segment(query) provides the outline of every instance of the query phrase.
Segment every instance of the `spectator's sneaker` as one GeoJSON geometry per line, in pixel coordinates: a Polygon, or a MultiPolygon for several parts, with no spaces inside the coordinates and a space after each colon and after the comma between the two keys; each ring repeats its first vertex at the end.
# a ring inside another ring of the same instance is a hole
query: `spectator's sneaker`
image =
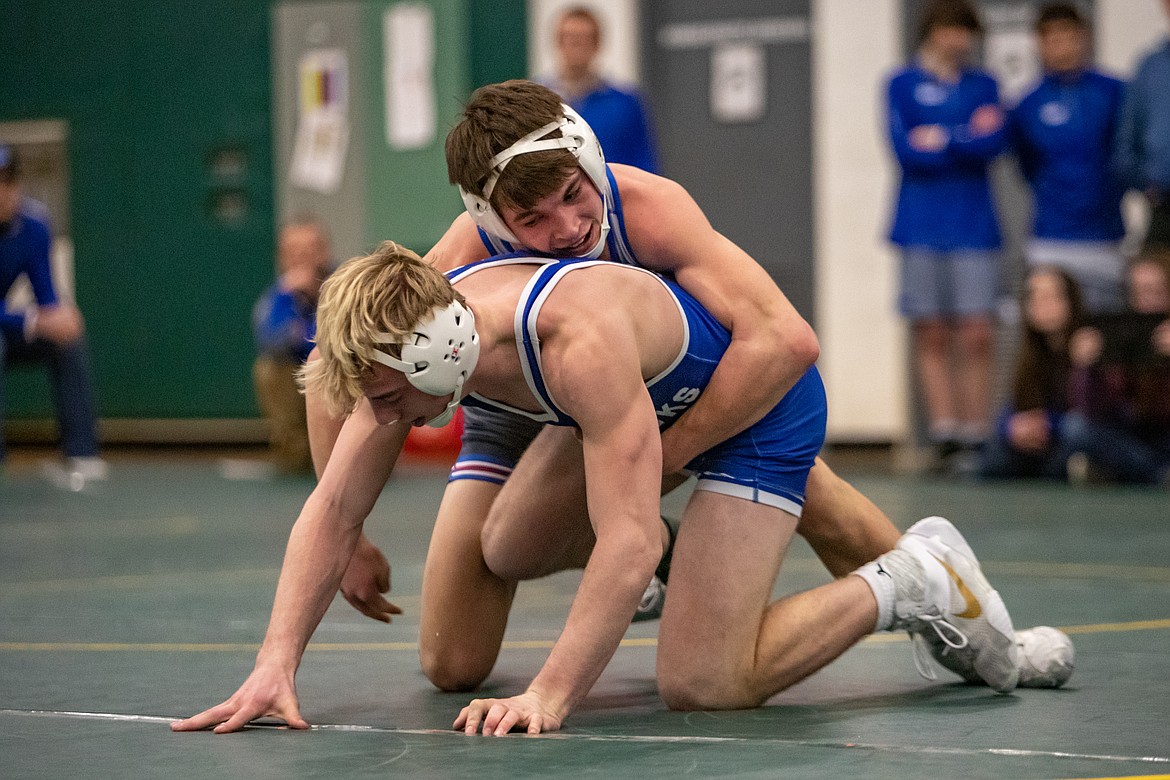
{"type": "MultiPolygon", "coordinates": [[[[1056,688],[1062,686],[1071,677],[1075,667],[1075,650],[1070,638],[1063,631],[1047,626],[1040,626],[1029,629],[1023,629],[1015,632],[1019,673],[1018,688],[1056,688]]],[[[955,650],[935,636],[923,634],[934,660],[944,667],[970,683],[983,684],[982,680],[974,670],[973,661],[974,653],[968,648],[955,650]]]]}
{"type": "Polygon", "coordinates": [[[43,461],[41,468],[45,478],[59,488],[80,492],[88,482],[103,481],[109,478],[109,467],[107,462],[98,456],[86,456],[82,457],[67,457],[60,461],[54,460],[43,461]]]}
{"type": "Polygon", "coordinates": [[[1073,452],[1066,461],[1066,476],[1069,484],[1078,487],[1104,485],[1116,481],[1116,475],[1109,470],[1090,458],[1084,452],[1073,452]]]}
{"type": "Polygon", "coordinates": [[[638,607],[632,619],[634,623],[660,619],[666,596],[666,586],[658,576],[654,576],[645,590],[638,607]]]}
{"type": "MultiPolygon", "coordinates": [[[[895,587],[894,621],[892,630],[908,630],[912,637],[932,633],[952,651],[962,651],[970,656],[971,667],[981,680],[997,691],[1006,693],[1015,688],[1019,679],[1018,654],[1010,617],[1002,600],[983,575],[977,561],[960,533],[945,519],[933,517],[918,522],[901,537],[895,550],[880,557],[877,562],[892,577],[895,587]]],[[[922,656],[921,640],[915,640],[915,661],[919,672],[929,679],[936,679],[933,670],[922,656]]]]}
{"type": "Polygon", "coordinates": [[[109,464],[99,456],[86,456],[84,457],[66,457],[66,467],[69,471],[80,474],[87,481],[103,481],[109,478],[109,464]]]}

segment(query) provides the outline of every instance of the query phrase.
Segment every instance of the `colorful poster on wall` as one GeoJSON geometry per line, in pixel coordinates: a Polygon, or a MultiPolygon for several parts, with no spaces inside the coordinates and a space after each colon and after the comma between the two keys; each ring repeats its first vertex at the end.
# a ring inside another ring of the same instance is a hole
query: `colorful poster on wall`
{"type": "Polygon", "coordinates": [[[348,119],[348,66],[346,53],[340,49],[319,49],[306,52],[299,64],[298,116],[289,181],[295,186],[331,195],[339,190],[343,175],[350,129],[348,119]]]}
{"type": "Polygon", "coordinates": [[[348,68],[346,51],[340,49],[316,49],[305,52],[299,64],[299,84],[298,117],[303,117],[310,114],[325,113],[346,114],[348,105],[348,68]]]}

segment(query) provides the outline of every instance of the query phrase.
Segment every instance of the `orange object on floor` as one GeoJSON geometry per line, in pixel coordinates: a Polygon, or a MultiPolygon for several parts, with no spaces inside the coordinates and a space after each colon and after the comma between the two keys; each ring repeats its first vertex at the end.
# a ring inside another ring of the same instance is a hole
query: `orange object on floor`
{"type": "Polygon", "coordinates": [[[440,428],[432,428],[427,426],[411,428],[404,446],[404,453],[412,457],[440,461],[454,462],[460,450],[463,427],[463,411],[459,408],[450,423],[440,428]]]}

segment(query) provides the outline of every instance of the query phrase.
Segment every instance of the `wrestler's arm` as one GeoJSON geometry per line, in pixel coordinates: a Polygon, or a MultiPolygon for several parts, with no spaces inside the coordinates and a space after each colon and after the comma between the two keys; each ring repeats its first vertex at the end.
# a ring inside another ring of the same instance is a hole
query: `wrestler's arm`
{"type": "Polygon", "coordinates": [[[278,717],[297,729],[309,726],[300,715],[293,680],[307,643],[331,603],[358,540],[364,520],[373,507],[385,482],[383,461],[369,456],[390,451],[396,456],[405,438],[406,426],[377,426],[368,404],[363,402],[345,422],[319,484],[308,498],[290,534],[268,628],[252,672],[232,698],[193,717],[171,724],[176,732],[214,727],[217,734],[241,729],[252,720],[266,716],[278,717]]]}
{"type": "Polygon", "coordinates": [[[732,333],[732,340],[702,396],[662,437],[664,473],[677,471],[698,454],[748,428],[772,409],[820,355],[816,335],[756,260],[712,227],[693,198],[677,182],[637,172],[623,175],[622,192],[627,231],[640,262],[654,270],[670,274],[732,333]]]}
{"type": "MultiPolygon", "coordinates": [[[[390,622],[390,616],[400,611],[382,596],[390,587],[390,569],[385,557],[366,535],[362,534],[356,546],[354,555],[341,583],[341,593],[356,610],[380,622],[390,622]]],[[[489,255],[470,216],[464,213],[453,221],[450,227],[424,258],[443,271],[482,259],[489,255]]],[[[335,440],[344,420],[331,416],[325,408],[322,400],[308,393],[306,397],[309,437],[315,470],[320,477],[332,455],[335,440]]],[[[370,453],[370,460],[375,463],[392,464],[391,451],[382,452],[370,453]]],[[[315,349],[310,359],[317,357],[315,349]]],[[[385,473],[388,479],[388,467],[385,473]]]]}
{"type": "Polygon", "coordinates": [[[478,229],[469,215],[465,212],[457,217],[439,240],[423,258],[441,271],[447,271],[489,257],[491,253],[484,245],[478,233],[478,229]]]}
{"type": "Polygon", "coordinates": [[[582,435],[589,515],[597,538],[563,630],[540,672],[524,694],[507,699],[477,699],[462,711],[454,726],[470,733],[503,734],[517,726],[531,733],[556,730],[590,690],[619,645],[662,550],[658,512],[661,467],[657,418],[642,378],[632,327],[615,317],[592,318],[587,327],[573,333],[572,342],[564,348],[542,335],[542,363],[549,391],[559,406],[579,423],[582,435]]]}

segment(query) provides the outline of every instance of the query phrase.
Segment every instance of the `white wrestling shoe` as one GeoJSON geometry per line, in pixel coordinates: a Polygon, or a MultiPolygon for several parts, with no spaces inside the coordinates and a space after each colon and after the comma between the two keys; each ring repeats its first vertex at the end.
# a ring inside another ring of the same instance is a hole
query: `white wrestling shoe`
{"type": "Polygon", "coordinates": [[[678,534],[679,521],[665,516],[660,516],[669,533],[669,542],[655,573],[644,592],[641,600],[631,622],[640,622],[659,619],[661,617],[666,596],[666,585],[668,580],[675,542],[678,534]]]}
{"type": "MultiPolygon", "coordinates": [[[[1038,626],[1033,628],[1018,630],[1015,635],[1018,652],[1019,675],[1018,688],[1058,688],[1069,680],[1075,668],[1075,649],[1069,636],[1058,629],[1047,626],[1038,626]]],[[[973,666],[973,653],[964,650],[955,650],[936,637],[923,634],[932,656],[940,665],[971,683],[983,683],[973,666]]]]}
{"type": "MultiPolygon", "coordinates": [[[[1075,651],[1071,639],[1063,632],[1048,626],[1030,628],[1015,632],[1019,676],[1017,687],[1046,688],[1060,687],[1070,678],[1075,667],[1075,651]]],[[[923,633],[918,635],[925,640],[932,657],[941,665],[969,682],[976,683],[984,682],[973,666],[974,653],[967,649],[955,649],[933,633],[923,633]]],[[[940,537],[945,544],[955,549],[970,561],[977,561],[974,553],[960,533],[948,522],[938,517],[922,520],[906,533],[918,532],[925,536],[935,535],[940,537]]],[[[935,679],[930,674],[923,674],[929,679],[935,679]]]]}
{"type": "Polygon", "coordinates": [[[1063,632],[1050,626],[1039,626],[1016,633],[1020,657],[1020,669],[1019,685],[1023,687],[1050,688],[1059,688],[1071,677],[1075,667],[1075,652],[1071,639],[1063,632]]]}
{"type": "MultiPolygon", "coordinates": [[[[952,652],[967,657],[976,677],[998,692],[1007,693],[1015,688],[1019,679],[1018,650],[1009,614],[1002,600],[983,575],[976,559],[960,533],[945,518],[933,517],[918,522],[901,537],[895,550],[878,558],[876,564],[892,577],[895,587],[894,618],[891,630],[906,630],[913,636],[935,634],[925,642],[929,647],[936,638],[952,652]]],[[[936,678],[922,655],[920,640],[915,640],[915,661],[919,672],[929,679],[936,678]]]]}
{"type": "Polygon", "coordinates": [[[644,593],[631,622],[635,623],[640,622],[659,619],[661,617],[666,595],[666,584],[657,576],[653,576],[644,593]]]}

